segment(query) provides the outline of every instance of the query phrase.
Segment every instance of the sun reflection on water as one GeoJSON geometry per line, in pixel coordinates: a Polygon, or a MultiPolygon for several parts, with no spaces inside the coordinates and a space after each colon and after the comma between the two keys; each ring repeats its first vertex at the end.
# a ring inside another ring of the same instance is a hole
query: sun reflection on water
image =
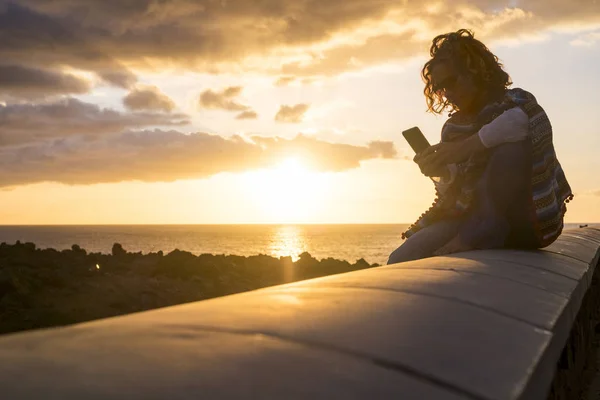
{"type": "Polygon", "coordinates": [[[271,255],[275,257],[284,257],[291,256],[293,261],[297,261],[299,259],[299,255],[305,251],[306,244],[299,228],[295,226],[278,226],[271,241],[270,248],[271,255]]]}

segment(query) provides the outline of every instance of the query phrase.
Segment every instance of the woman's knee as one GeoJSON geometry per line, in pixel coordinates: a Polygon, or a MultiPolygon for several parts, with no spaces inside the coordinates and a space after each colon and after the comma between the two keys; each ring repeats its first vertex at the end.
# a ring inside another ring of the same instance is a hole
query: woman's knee
{"type": "Polygon", "coordinates": [[[529,156],[528,143],[525,141],[521,141],[517,142],[513,142],[505,143],[495,147],[491,152],[490,158],[487,165],[493,168],[492,169],[500,167],[503,171],[516,170],[522,171],[522,169],[529,166],[529,156]]]}
{"type": "Polygon", "coordinates": [[[411,236],[399,247],[390,254],[387,264],[392,264],[416,260],[433,256],[435,251],[452,239],[457,233],[462,222],[458,220],[447,220],[429,226],[411,236]]]}
{"type": "Polygon", "coordinates": [[[422,258],[422,250],[418,247],[409,245],[411,244],[406,242],[399,247],[391,253],[388,259],[387,264],[393,264],[410,261],[422,258]]]}
{"type": "Polygon", "coordinates": [[[478,184],[478,190],[483,197],[502,198],[512,198],[519,192],[526,190],[531,175],[530,154],[526,142],[522,141],[520,142],[506,143],[495,147],[492,151],[483,175],[478,184]]]}

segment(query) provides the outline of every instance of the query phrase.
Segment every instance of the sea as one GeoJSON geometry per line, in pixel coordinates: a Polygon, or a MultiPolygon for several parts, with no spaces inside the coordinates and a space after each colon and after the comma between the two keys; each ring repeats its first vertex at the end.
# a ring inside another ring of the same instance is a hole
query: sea
{"type": "MultiPolygon", "coordinates": [[[[18,240],[22,242],[34,242],[38,248],[70,249],[74,243],[89,252],[110,253],[114,243],[120,243],[126,251],[148,253],[162,250],[165,254],[175,249],[187,251],[197,255],[205,253],[248,256],[262,254],[275,257],[290,256],[296,261],[301,253],[307,252],[317,259],[332,258],[353,262],[362,258],[371,263],[385,264],[390,253],[402,243],[401,234],[408,226],[407,224],[340,224],[310,225],[97,225],[75,226],[71,225],[55,226],[0,226],[0,242],[13,244],[18,240]]],[[[566,224],[566,229],[575,229],[584,224],[566,224]]],[[[588,224],[599,228],[600,224],[588,224]]]]}

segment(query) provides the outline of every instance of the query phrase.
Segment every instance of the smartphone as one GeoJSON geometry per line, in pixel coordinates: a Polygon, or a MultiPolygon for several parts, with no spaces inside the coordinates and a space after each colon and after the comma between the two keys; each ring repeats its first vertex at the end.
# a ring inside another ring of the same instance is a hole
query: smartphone
{"type": "Polygon", "coordinates": [[[402,132],[402,134],[416,154],[420,153],[429,147],[430,147],[430,144],[418,127],[414,127],[409,129],[402,132]]]}

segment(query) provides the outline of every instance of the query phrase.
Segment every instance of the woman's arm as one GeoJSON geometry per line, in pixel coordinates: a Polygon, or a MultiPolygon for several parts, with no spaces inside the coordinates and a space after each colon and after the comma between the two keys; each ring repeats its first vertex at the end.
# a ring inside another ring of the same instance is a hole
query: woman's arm
{"type": "Polygon", "coordinates": [[[501,144],[521,141],[527,138],[529,130],[529,119],[526,113],[519,107],[515,107],[506,111],[491,122],[480,129],[477,135],[473,135],[465,140],[458,142],[450,142],[440,143],[432,146],[419,155],[415,159],[422,171],[426,176],[438,176],[440,171],[445,169],[447,165],[459,163],[466,160],[472,155],[487,149],[493,148],[501,144]]]}
{"type": "Polygon", "coordinates": [[[506,111],[491,122],[480,129],[477,136],[485,148],[492,148],[504,143],[523,141],[528,136],[529,118],[525,112],[519,107],[515,107],[506,111]]]}

